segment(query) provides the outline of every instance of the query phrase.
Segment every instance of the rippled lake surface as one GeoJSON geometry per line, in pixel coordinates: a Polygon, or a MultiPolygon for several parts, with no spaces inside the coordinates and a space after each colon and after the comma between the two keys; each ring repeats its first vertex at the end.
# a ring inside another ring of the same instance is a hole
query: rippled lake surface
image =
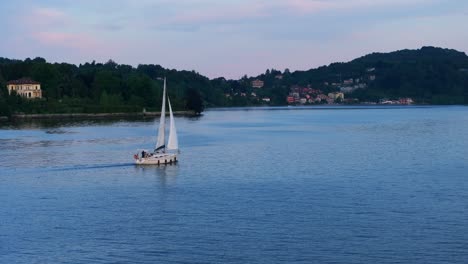
{"type": "Polygon", "coordinates": [[[177,165],[157,167],[137,167],[131,164],[135,149],[150,149],[156,143],[156,120],[30,122],[0,126],[0,263],[468,263],[468,107],[457,107],[323,108],[223,109],[207,111],[201,118],[176,118],[182,154],[177,165]]]}

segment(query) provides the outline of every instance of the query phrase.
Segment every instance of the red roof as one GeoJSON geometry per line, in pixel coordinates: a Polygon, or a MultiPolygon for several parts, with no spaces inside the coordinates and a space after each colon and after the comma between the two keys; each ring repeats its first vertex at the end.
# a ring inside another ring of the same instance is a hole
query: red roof
{"type": "Polygon", "coordinates": [[[40,84],[40,83],[29,78],[21,78],[21,79],[9,81],[8,80],[7,85],[15,85],[32,84],[40,84]]]}

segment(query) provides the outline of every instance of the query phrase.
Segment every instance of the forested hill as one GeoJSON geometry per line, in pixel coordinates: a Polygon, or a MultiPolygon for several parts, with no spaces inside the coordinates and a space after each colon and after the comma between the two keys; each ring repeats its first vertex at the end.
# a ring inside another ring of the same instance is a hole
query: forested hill
{"type": "Polygon", "coordinates": [[[167,77],[169,95],[175,110],[194,110],[201,113],[203,106],[236,106],[269,104],[274,105],[285,105],[287,97],[295,87],[306,87],[326,93],[343,90],[347,91],[346,98],[357,98],[360,102],[375,101],[386,98],[410,97],[419,103],[464,104],[468,103],[468,56],[464,53],[453,50],[430,47],[424,47],[418,50],[404,50],[388,53],[373,53],[346,63],[335,63],[306,71],[291,72],[287,69],[282,71],[271,69],[256,77],[245,76],[239,80],[227,80],[223,78],[210,79],[193,71],[180,71],[166,69],[158,65],[140,65],[136,67],[116,63],[110,60],[106,63],[86,63],[78,66],[66,63],[49,63],[41,58],[18,60],[0,58],[0,115],[10,114],[14,112],[35,113],[74,112],[137,112],[143,109],[157,111],[161,103],[163,76],[167,77]],[[6,88],[6,81],[19,79],[27,76],[41,83],[44,99],[40,100],[26,100],[15,95],[9,97],[6,88]],[[252,88],[254,80],[260,81],[262,87],[252,88]]]}
{"type": "Polygon", "coordinates": [[[293,82],[303,85],[311,84],[326,89],[325,82],[332,83],[338,83],[342,88],[344,80],[359,79],[367,84],[366,89],[357,89],[348,96],[359,98],[362,101],[373,101],[383,98],[411,97],[420,102],[428,103],[459,104],[468,103],[468,57],[465,53],[454,50],[429,47],[424,47],[418,50],[404,50],[388,53],[373,53],[346,63],[334,63],[330,65],[307,71],[299,71],[292,73],[293,82]],[[369,81],[372,76],[375,80],[369,81]]]}

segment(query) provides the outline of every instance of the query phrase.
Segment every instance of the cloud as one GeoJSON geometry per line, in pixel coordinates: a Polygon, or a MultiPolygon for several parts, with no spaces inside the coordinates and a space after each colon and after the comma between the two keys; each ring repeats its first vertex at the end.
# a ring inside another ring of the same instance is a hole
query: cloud
{"type": "MultiPolygon", "coordinates": [[[[384,10],[388,11],[403,7],[416,7],[422,4],[426,5],[442,1],[440,0],[329,0],[262,0],[252,1],[218,2],[198,0],[189,0],[177,3],[178,12],[160,12],[158,17],[152,20],[150,28],[155,29],[181,31],[191,31],[198,30],[205,27],[215,27],[221,25],[239,25],[252,24],[256,25],[264,23],[278,23],[282,20],[289,20],[297,18],[334,14],[345,15],[349,16],[350,14],[373,10],[384,10]]],[[[155,5],[151,7],[165,10],[164,5],[155,5]]]]}
{"type": "Polygon", "coordinates": [[[103,46],[95,37],[88,33],[81,23],[68,13],[61,9],[46,7],[32,7],[23,11],[20,15],[19,23],[17,23],[17,27],[21,34],[16,34],[17,42],[21,43],[30,42],[31,40],[36,42],[36,48],[41,47],[45,50],[59,50],[71,52],[77,52],[81,54],[90,53],[94,53],[93,51],[103,46]]]}
{"type": "Polygon", "coordinates": [[[397,7],[414,5],[423,4],[429,4],[436,1],[436,0],[369,0],[288,0],[281,3],[284,7],[302,14],[309,13],[313,13],[321,11],[345,10],[356,9],[368,8],[387,7],[397,7]]]}
{"type": "Polygon", "coordinates": [[[200,5],[199,7],[187,6],[182,7],[177,13],[171,15],[171,14],[154,21],[152,28],[159,29],[173,29],[177,31],[181,29],[199,29],[203,27],[224,24],[245,24],[253,21],[257,21],[270,16],[267,12],[266,6],[262,2],[245,4],[241,2],[239,3],[226,3],[211,5],[200,5]]]}
{"type": "Polygon", "coordinates": [[[121,31],[125,29],[125,27],[123,24],[113,23],[98,23],[94,24],[94,27],[99,30],[109,31],[113,32],[117,31],[121,31]]]}
{"type": "Polygon", "coordinates": [[[332,9],[340,6],[338,2],[329,1],[307,0],[289,0],[283,2],[279,5],[286,9],[286,10],[295,12],[296,13],[303,14],[322,11],[332,9]]]}
{"type": "Polygon", "coordinates": [[[48,8],[38,7],[26,12],[21,15],[21,22],[24,26],[35,29],[44,28],[50,29],[52,27],[56,28],[57,27],[65,27],[70,26],[73,22],[70,16],[58,9],[52,8],[48,8]]]}
{"type": "Polygon", "coordinates": [[[74,34],[73,33],[53,32],[38,32],[32,34],[33,38],[43,44],[51,46],[69,47],[74,49],[85,50],[85,51],[98,48],[98,42],[94,38],[82,33],[78,33],[74,34]]]}

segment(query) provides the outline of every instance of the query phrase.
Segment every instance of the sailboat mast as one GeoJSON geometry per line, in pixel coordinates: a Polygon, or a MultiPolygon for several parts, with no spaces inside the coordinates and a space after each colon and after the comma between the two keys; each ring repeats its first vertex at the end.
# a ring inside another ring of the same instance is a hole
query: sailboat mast
{"type": "Polygon", "coordinates": [[[166,148],[165,147],[165,123],[166,95],[166,78],[164,78],[163,96],[162,99],[162,106],[160,120],[159,126],[158,133],[157,143],[155,147],[155,151],[166,148]]]}

